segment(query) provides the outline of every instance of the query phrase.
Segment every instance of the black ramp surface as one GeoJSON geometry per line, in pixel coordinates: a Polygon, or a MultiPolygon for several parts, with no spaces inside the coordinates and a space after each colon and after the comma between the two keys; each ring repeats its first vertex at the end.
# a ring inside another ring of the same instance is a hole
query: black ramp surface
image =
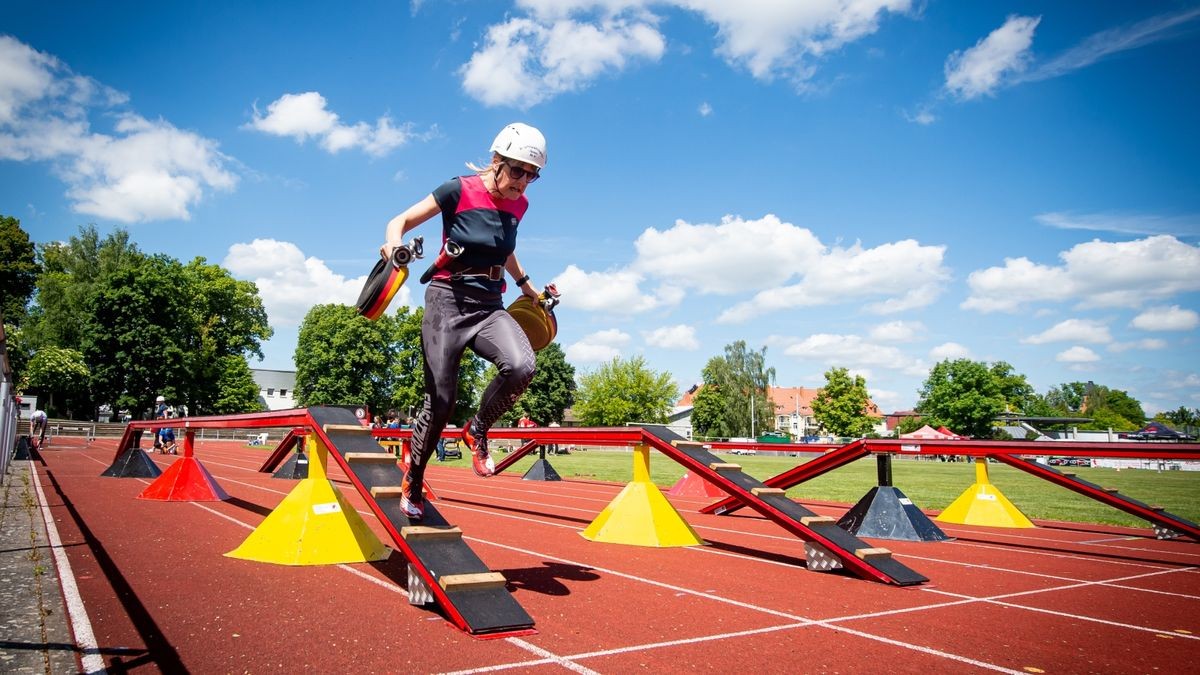
{"type": "MultiPolygon", "coordinates": [[[[696,475],[711,481],[716,474],[745,492],[739,498],[749,504],[758,503],[769,507],[777,513],[768,516],[793,533],[807,540],[817,541],[819,536],[827,542],[831,554],[841,559],[844,565],[862,575],[871,574],[862,567],[872,567],[897,585],[911,585],[925,582],[929,580],[887,555],[859,559],[855,552],[874,548],[830,521],[804,525],[802,519],[818,515],[782,494],[753,495],[752,489],[765,487],[762,482],[739,470],[713,470],[711,465],[725,463],[698,444],[684,442],[673,446],[673,451],[682,454],[702,466],[693,468],[696,475]],[[814,537],[801,533],[812,533],[814,537]]],[[[661,426],[644,426],[645,430],[666,443],[683,440],[679,435],[661,426]]],[[[666,452],[662,447],[659,452],[666,452]]]]}
{"type": "MultiPolygon", "coordinates": [[[[466,625],[461,627],[475,634],[523,631],[532,628],[534,621],[504,586],[441,589],[438,583],[446,576],[489,573],[490,569],[461,537],[402,537],[403,528],[413,526],[447,528],[451,526],[431,500],[426,500],[424,519],[413,523],[403,515],[397,498],[372,498],[370,490],[375,487],[396,487],[402,483],[403,472],[391,454],[365,431],[335,429],[325,431],[331,443],[330,452],[344,459],[348,453],[378,453],[379,458],[347,462],[357,489],[383,516],[384,523],[398,548],[414,566],[427,571],[435,584],[430,590],[452,620],[456,613],[466,625]]],[[[310,408],[309,412],[317,426],[323,429],[328,425],[360,425],[352,412],[338,408],[310,408]]]]}

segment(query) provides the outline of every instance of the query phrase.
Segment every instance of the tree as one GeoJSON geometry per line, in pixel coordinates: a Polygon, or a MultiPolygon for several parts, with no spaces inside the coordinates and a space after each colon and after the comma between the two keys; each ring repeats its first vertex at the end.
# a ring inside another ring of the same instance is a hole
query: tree
{"type": "Polygon", "coordinates": [[[1003,384],[986,363],[963,359],[939,361],[932,369],[920,392],[920,398],[916,408],[926,423],[934,426],[945,425],[957,433],[979,438],[991,437],[993,420],[1005,410],[1006,404],[1002,389],[1003,384]]]}
{"type": "Polygon", "coordinates": [[[679,392],[668,373],[657,373],[647,368],[643,357],[635,356],[627,361],[617,357],[594,372],[581,376],[573,411],[583,424],[589,426],[617,426],[632,422],[665,423],[679,392]]]}
{"type": "Polygon", "coordinates": [[[727,438],[738,435],[730,432],[725,420],[725,412],[728,404],[719,389],[714,385],[706,385],[698,388],[693,397],[692,423],[694,436],[727,438]]]}
{"type": "Polygon", "coordinates": [[[557,343],[552,342],[536,354],[536,367],[534,376],[529,386],[510,412],[502,418],[502,423],[507,426],[515,426],[516,420],[526,414],[540,425],[547,425],[551,422],[562,423],[564,411],[573,404],[576,387],[574,367],[567,362],[563,350],[557,343]]]}
{"type": "Polygon", "coordinates": [[[205,411],[214,414],[230,414],[263,411],[264,407],[259,398],[259,388],[253,377],[250,367],[242,357],[235,355],[230,355],[220,358],[219,376],[216,385],[216,396],[205,411]]]}
{"type": "Polygon", "coordinates": [[[999,361],[992,364],[990,369],[992,376],[996,381],[1002,397],[1005,401],[1008,410],[1031,414],[1028,410],[1037,403],[1038,398],[1034,389],[1028,382],[1025,375],[1014,372],[1011,365],[1003,361],[999,361]]]}
{"type": "MultiPolygon", "coordinates": [[[[185,402],[196,412],[208,413],[237,404],[257,405],[257,387],[251,400],[227,399],[230,392],[221,390],[226,385],[223,381],[233,363],[255,355],[261,358],[261,340],[268,339],[272,333],[256,285],[252,282],[234,279],[229,272],[220,266],[207,264],[203,258],[198,257],[182,269],[178,293],[186,299],[187,312],[176,318],[177,325],[184,330],[179,336],[185,353],[183,371],[187,377],[173,401],[185,402]],[[218,406],[218,399],[226,399],[218,406]]],[[[238,387],[246,385],[239,378],[238,387]]]]}
{"type": "Polygon", "coordinates": [[[872,431],[875,422],[867,414],[869,400],[865,379],[860,375],[855,375],[852,379],[846,368],[833,368],[825,373],[826,384],[812,403],[815,418],[824,430],[836,436],[853,437],[864,437],[872,431]]]}
{"type": "Polygon", "coordinates": [[[1081,382],[1063,383],[1058,387],[1051,387],[1045,397],[1046,402],[1056,410],[1065,415],[1079,414],[1082,410],[1087,392],[1087,384],[1081,382]]]}
{"type": "Polygon", "coordinates": [[[57,242],[46,244],[40,248],[42,269],[37,281],[36,301],[31,318],[31,332],[28,338],[32,346],[51,345],[64,348],[82,349],[84,328],[93,295],[102,279],[107,279],[122,269],[139,265],[145,258],[131,242],[127,230],[117,229],[102,240],[94,226],[89,225],[84,227],[66,243],[57,242]]]}
{"type": "Polygon", "coordinates": [[[390,317],[385,316],[374,322],[358,314],[354,308],[338,304],[325,304],[312,307],[301,324],[294,360],[296,365],[296,399],[299,406],[330,404],[367,404],[374,408],[381,408],[391,397],[392,388],[390,366],[395,354],[395,346],[392,339],[395,329],[390,317]]]}
{"type": "Polygon", "coordinates": [[[82,353],[92,373],[91,386],[96,400],[111,404],[114,414],[121,409],[129,409],[136,418],[148,412],[159,392],[174,400],[180,400],[190,380],[184,368],[188,325],[179,318],[189,316],[185,296],[177,291],[183,280],[182,267],[177,261],[161,255],[147,258],[140,264],[117,269],[98,281],[84,309],[84,324],[81,331],[82,353]]]}
{"type": "Polygon", "coordinates": [[[21,390],[38,394],[40,406],[52,416],[73,418],[75,413],[87,410],[89,401],[88,388],[90,374],[82,354],[75,350],[47,346],[37,351],[30,360],[21,381],[21,390]]]}
{"type": "Polygon", "coordinates": [[[16,326],[21,324],[26,314],[26,307],[35,288],[38,270],[34,246],[26,232],[21,228],[19,220],[12,217],[0,215],[0,315],[6,323],[16,326]]]}
{"type": "Polygon", "coordinates": [[[775,369],[766,367],[766,346],[759,351],[748,350],[745,341],[737,341],[725,346],[725,357],[715,357],[709,360],[702,372],[705,387],[715,387],[722,400],[720,416],[706,421],[713,425],[708,432],[718,431],[721,436],[742,436],[753,435],[769,425],[774,416],[774,405],[768,396],[768,388],[775,380],[775,369]]]}

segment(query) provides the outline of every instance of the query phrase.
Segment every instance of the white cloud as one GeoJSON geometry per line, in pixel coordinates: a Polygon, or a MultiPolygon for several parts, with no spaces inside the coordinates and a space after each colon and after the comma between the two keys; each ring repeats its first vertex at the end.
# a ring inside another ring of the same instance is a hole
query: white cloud
{"type": "Polygon", "coordinates": [[[216,142],[192,132],[178,129],[166,120],[148,120],[133,112],[116,109],[126,103],[128,97],[85,76],[78,75],[53,56],[41,53],[10,37],[0,35],[0,160],[49,162],[57,175],[68,185],[67,195],[75,212],[123,222],[190,218],[190,211],[209,190],[232,190],[239,178],[226,167],[232,161],[220,153],[216,142]],[[116,120],[111,135],[92,131],[87,115],[98,112],[116,120]]]}
{"type": "Polygon", "coordinates": [[[631,341],[631,336],[617,329],[611,329],[589,334],[566,348],[565,353],[568,360],[575,363],[599,363],[609,361],[621,355],[622,349],[631,341]]]}
{"type": "Polygon", "coordinates": [[[1108,346],[1108,350],[1112,352],[1118,353],[1130,350],[1155,351],[1164,349],[1168,346],[1166,341],[1158,338],[1147,338],[1133,342],[1113,343],[1108,346]]]}
{"type": "Polygon", "coordinates": [[[703,117],[707,117],[712,114],[713,110],[710,104],[706,102],[702,102],[698,109],[699,114],[703,117]]]}
{"type": "Polygon", "coordinates": [[[665,349],[691,351],[698,349],[700,345],[696,337],[695,327],[681,324],[679,325],[662,327],[649,331],[643,332],[643,337],[648,345],[665,349]]]}
{"type": "Polygon", "coordinates": [[[920,321],[912,321],[896,320],[877,325],[871,329],[870,338],[877,341],[886,342],[910,342],[917,338],[917,334],[925,332],[925,326],[920,321]]]}
{"type": "Polygon", "coordinates": [[[571,308],[625,315],[642,313],[674,306],[683,300],[683,290],[676,287],[661,286],[654,293],[644,292],[641,287],[645,280],[640,274],[628,270],[588,273],[574,265],[570,265],[551,281],[563,295],[563,302],[571,308]]]}
{"type": "Polygon", "coordinates": [[[1072,347],[1056,355],[1055,360],[1062,363],[1073,364],[1077,364],[1092,363],[1100,360],[1100,357],[1092,350],[1088,348],[1080,346],[1072,346],[1072,347]]]}
{"type": "MultiPolygon", "coordinates": [[[[949,272],[943,265],[945,246],[926,246],[910,239],[866,249],[858,243],[848,248],[835,248],[812,262],[795,261],[789,267],[802,276],[800,283],[761,291],[751,300],[734,305],[720,314],[716,320],[721,323],[734,323],[748,320],[766,313],[791,308],[832,304],[874,298],[879,299],[865,306],[866,311],[879,314],[893,314],[927,306],[936,300],[949,276],[949,272]]],[[[754,271],[767,272],[761,266],[754,271]]]]}
{"type": "Polygon", "coordinates": [[[783,353],[787,356],[868,372],[872,367],[903,371],[908,373],[923,372],[927,369],[926,365],[914,359],[895,347],[872,343],[856,335],[822,334],[813,334],[802,340],[792,342],[783,348],[783,353]]]}
{"type": "Polygon", "coordinates": [[[782,284],[816,262],[826,249],[810,230],[782,221],[772,213],[758,220],[748,220],[733,216],[725,216],[719,225],[691,224],[678,219],[672,228],[661,231],[650,227],[635,240],[637,259],[633,267],[644,274],[659,277],[673,284],[692,288],[706,294],[731,294],[782,284]]]}
{"type": "Polygon", "coordinates": [[[970,358],[971,354],[968,348],[956,342],[946,342],[931,349],[929,353],[930,357],[933,361],[940,362],[946,360],[954,360],[966,358],[970,358]]]}
{"type": "Polygon", "coordinates": [[[386,115],[380,117],[373,126],[361,121],[352,125],[343,124],[337,114],[327,109],[326,99],[316,91],[297,94],[285,94],[267,106],[267,115],[263,115],[255,108],[252,122],[245,124],[247,128],[278,136],[290,137],[301,143],[311,138],[317,139],[322,148],[333,154],[348,149],[359,148],[368,154],[377,157],[385,155],[392,150],[403,145],[413,138],[412,125],[407,123],[398,128],[394,126],[390,117],[386,115]]]}
{"type": "MultiPolygon", "coordinates": [[[[294,243],[269,239],[256,239],[251,242],[231,245],[222,264],[235,276],[255,282],[272,326],[297,326],[309,310],[316,304],[339,304],[354,305],[365,282],[366,276],[350,278],[334,273],[321,259],[305,255],[294,243]]],[[[389,307],[393,311],[411,304],[410,284],[405,284],[397,293],[389,307]]]]}
{"type": "MultiPolygon", "coordinates": [[[[912,0],[822,0],[802,2],[782,1],[730,3],[723,0],[521,0],[516,4],[530,13],[489,27],[482,46],[460,70],[465,92],[488,105],[506,105],[525,109],[565,92],[581,90],[603,75],[623,71],[634,60],[659,61],[667,45],[656,25],[662,20],[649,9],[654,6],[671,6],[693,12],[717,27],[717,53],[733,66],[747,69],[757,80],[769,81],[781,76],[803,90],[816,71],[812,61],[876,31],[883,14],[911,10],[912,0]]],[[[686,52],[690,44],[678,47],[686,52]]]]}
{"type": "Polygon", "coordinates": [[[883,14],[906,12],[913,6],[910,0],[846,0],[731,2],[727,0],[677,0],[674,4],[696,11],[707,20],[717,25],[719,44],[716,52],[733,65],[745,68],[757,79],[769,81],[780,75],[801,87],[816,73],[812,61],[876,31],[883,14]]]}
{"type": "Polygon", "coordinates": [[[1195,329],[1200,323],[1200,314],[1193,310],[1184,309],[1177,305],[1168,306],[1152,307],[1137,315],[1130,323],[1132,327],[1148,331],[1185,331],[1195,329]]]}
{"type": "Polygon", "coordinates": [[[1107,325],[1100,321],[1077,319],[1067,319],[1041,333],[1020,340],[1024,344],[1033,344],[1037,345],[1055,342],[1082,342],[1104,344],[1114,341],[1107,325]]]}
{"type": "Polygon", "coordinates": [[[1003,83],[1005,78],[1023,70],[1029,61],[1029,50],[1040,18],[1015,16],[1009,17],[1002,25],[969,49],[952,53],[947,59],[944,66],[946,91],[962,100],[968,100],[991,94],[1003,83]]]}
{"type": "Polygon", "coordinates": [[[1018,79],[1021,81],[1039,81],[1059,76],[1090,65],[1112,54],[1141,47],[1175,36],[1175,29],[1200,17],[1200,7],[1192,7],[1173,13],[1157,15],[1128,26],[1121,26],[1095,33],[1077,45],[1048,60],[1018,79]]]}
{"type": "Polygon", "coordinates": [[[1047,226],[1058,229],[1099,231],[1126,234],[1148,235],[1167,234],[1178,236],[1193,236],[1200,235],[1200,216],[1193,215],[1177,216],[1164,216],[1152,214],[1117,213],[1106,213],[1076,214],[1060,212],[1048,212],[1036,215],[1035,220],[1047,226]]]}
{"type": "Polygon", "coordinates": [[[580,23],[566,18],[547,22],[526,18],[515,18],[489,28],[483,45],[460,70],[464,91],[488,106],[509,106],[525,109],[565,92],[583,89],[603,75],[621,71],[636,59],[658,61],[665,49],[665,39],[652,24],[639,20],[630,21],[611,17],[592,23],[580,23]]]}
{"type": "Polygon", "coordinates": [[[1079,307],[1138,307],[1150,301],[1168,298],[1176,294],[1200,290],[1200,247],[1188,245],[1167,234],[1126,242],[1106,242],[1095,240],[1077,245],[1059,255],[1064,264],[1056,267],[1034,263],[1026,258],[1006,259],[1003,267],[993,267],[972,272],[967,279],[971,294],[961,307],[984,312],[1002,311],[1013,312],[1035,302],[1063,302],[1077,299],[1079,307]]]}

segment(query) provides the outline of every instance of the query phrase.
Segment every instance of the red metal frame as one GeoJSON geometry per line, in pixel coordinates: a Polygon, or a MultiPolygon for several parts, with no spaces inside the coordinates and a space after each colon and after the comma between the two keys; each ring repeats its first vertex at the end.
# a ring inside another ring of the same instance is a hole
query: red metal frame
{"type": "MultiPolygon", "coordinates": [[[[787,490],[794,486],[871,454],[862,439],[853,442],[763,481],[765,486],[787,490]]],[[[731,513],[745,506],[740,499],[730,496],[699,509],[701,513],[721,515],[731,513]]]]}

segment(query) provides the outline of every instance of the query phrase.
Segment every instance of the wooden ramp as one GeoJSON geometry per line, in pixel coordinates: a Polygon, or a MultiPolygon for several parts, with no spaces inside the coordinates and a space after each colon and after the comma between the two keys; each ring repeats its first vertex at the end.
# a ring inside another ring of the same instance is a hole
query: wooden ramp
{"type": "Polygon", "coordinates": [[[394,455],[373,439],[370,429],[361,425],[352,412],[343,408],[316,407],[307,409],[313,423],[313,431],[327,447],[330,455],[342,468],[384,526],[396,547],[409,560],[408,589],[412,604],[436,603],[451,623],[470,634],[496,636],[532,633],[534,621],[507,590],[504,576],[490,569],[463,540],[461,531],[446,520],[431,501],[426,500],[424,518],[419,522],[410,522],[400,508],[399,494],[403,473],[394,455]]]}
{"type": "Polygon", "coordinates": [[[663,426],[643,426],[646,441],[653,447],[686,467],[696,475],[716,485],[740,503],[753,509],[805,541],[809,569],[830,569],[841,566],[862,578],[904,586],[928,582],[927,578],[894,559],[889,550],[874,547],[839,527],[833,518],[818,515],[786,497],[784,489],[767,485],[742,471],[739,465],[726,463],[706,450],[702,444],[688,441],[663,426]]]}
{"type": "Polygon", "coordinates": [[[1177,515],[1167,512],[1160,506],[1149,505],[1133,498],[1121,494],[1114,488],[1106,488],[1077,477],[1075,473],[1061,472],[1054,468],[1018,456],[1003,454],[998,454],[990,456],[999,461],[1148,521],[1153,524],[1160,538],[1171,538],[1171,535],[1185,535],[1200,542],[1200,526],[1177,515]]]}
{"type": "MultiPolygon", "coordinates": [[[[793,468],[763,481],[764,486],[786,490],[799,484],[864,457],[870,454],[864,442],[860,439],[835,450],[823,454],[793,468]]],[[[701,513],[720,515],[729,514],[745,506],[739,498],[731,495],[699,509],[701,513]]]]}

